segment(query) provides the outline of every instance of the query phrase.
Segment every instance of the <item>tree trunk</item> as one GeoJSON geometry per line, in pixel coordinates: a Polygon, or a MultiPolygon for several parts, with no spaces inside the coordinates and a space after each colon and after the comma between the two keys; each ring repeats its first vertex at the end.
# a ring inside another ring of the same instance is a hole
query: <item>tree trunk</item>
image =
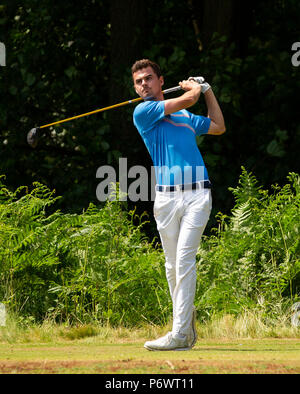
{"type": "MultiPolygon", "coordinates": [[[[130,77],[131,75],[130,70],[133,63],[141,56],[142,42],[142,26],[143,18],[142,16],[143,2],[139,0],[111,0],[110,5],[111,37],[110,79],[110,88],[109,93],[111,105],[112,104],[130,99],[134,91],[130,89],[131,83],[130,77]]],[[[128,118],[126,107],[121,107],[120,109],[114,110],[109,114],[109,119],[112,130],[116,135],[116,139],[119,143],[117,145],[118,149],[123,152],[128,146],[132,140],[132,136],[136,131],[132,124],[132,120],[128,118]]]]}
{"type": "Polygon", "coordinates": [[[213,35],[215,32],[222,36],[227,36],[230,42],[235,42],[238,56],[244,56],[247,50],[250,24],[251,24],[253,12],[250,2],[244,2],[232,0],[188,0],[188,4],[192,9],[194,17],[198,22],[198,26],[196,30],[200,31],[198,40],[201,40],[204,50],[210,46],[213,35]]]}
{"type": "Polygon", "coordinates": [[[232,19],[233,15],[233,0],[203,0],[203,19],[202,23],[203,37],[203,41],[204,47],[208,46],[212,37],[213,33],[216,32],[221,35],[229,36],[231,33],[231,29],[233,21],[232,19]]]}

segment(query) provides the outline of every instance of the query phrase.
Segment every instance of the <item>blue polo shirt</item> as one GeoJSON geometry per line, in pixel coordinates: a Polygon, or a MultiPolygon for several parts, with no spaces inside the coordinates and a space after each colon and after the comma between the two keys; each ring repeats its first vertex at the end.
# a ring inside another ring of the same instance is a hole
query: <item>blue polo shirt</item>
{"type": "Polygon", "coordinates": [[[164,101],[144,101],[135,108],[133,115],[133,121],[141,136],[150,154],[155,168],[156,182],[160,185],[172,185],[188,183],[209,179],[204,162],[196,142],[196,135],[206,134],[208,132],[211,120],[206,117],[193,114],[186,110],[182,110],[172,114],[165,116],[164,111],[164,101]]]}

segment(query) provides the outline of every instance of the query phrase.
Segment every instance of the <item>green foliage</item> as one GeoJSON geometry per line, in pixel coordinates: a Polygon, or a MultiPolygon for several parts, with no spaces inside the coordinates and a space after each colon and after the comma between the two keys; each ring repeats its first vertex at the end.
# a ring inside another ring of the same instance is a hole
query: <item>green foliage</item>
{"type": "Polygon", "coordinates": [[[208,316],[218,312],[239,313],[246,309],[258,308],[267,313],[274,313],[285,307],[298,297],[300,292],[300,245],[299,241],[300,205],[300,182],[299,175],[291,172],[288,177],[289,183],[282,187],[274,185],[272,194],[258,186],[256,178],[243,168],[238,187],[230,189],[234,195],[236,203],[230,216],[218,214],[219,228],[214,230],[216,234],[205,238],[199,250],[198,257],[198,284],[196,300],[201,311],[208,316]]]}
{"type": "Polygon", "coordinates": [[[0,299],[7,303],[11,311],[26,316],[31,316],[37,321],[49,316],[60,321],[97,321],[103,323],[131,325],[141,323],[141,315],[157,324],[165,322],[167,310],[168,290],[164,277],[163,260],[161,252],[146,240],[141,231],[142,224],[135,226],[136,219],[135,211],[125,212],[118,201],[110,201],[101,209],[92,204],[81,214],[64,214],[59,211],[49,212],[58,198],[45,186],[35,182],[31,191],[26,187],[20,187],[13,194],[1,183],[0,219],[0,299]]]}
{"type": "MultiPolygon", "coordinates": [[[[80,214],[65,214],[53,209],[58,199],[46,186],[36,182],[31,188],[23,186],[11,193],[2,182],[3,176],[0,181],[0,300],[8,305],[10,311],[25,319],[30,319],[38,322],[48,317],[60,322],[99,323],[104,324],[133,326],[145,321],[158,324],[166,324],[171,315],[171,302],[165,276],[163,252],[158,246],[148,242],[142,231],[142,227],[146,222],[144,217],[138,217],[134,211],[127,212],[119,201],[107,201],[104,207],[100,208],[92,204],[80,214]]],[[[283,312],[300,297],[300,247],[299,243],[300,201],[300,176],[290,172],[287,184],[282,187],[274,184],[272,192],[262,189],[253,175],[242,168],[238,186],[230,189],[236,201],[230,216],[219,213],[217,217],[219,225],[210,236],[206,236],[200,246],[197,257],[197,287],[195,303],[202,320],[209,319],[217,314],[239,314],[251,310],[273,317],[283,312]]]]}

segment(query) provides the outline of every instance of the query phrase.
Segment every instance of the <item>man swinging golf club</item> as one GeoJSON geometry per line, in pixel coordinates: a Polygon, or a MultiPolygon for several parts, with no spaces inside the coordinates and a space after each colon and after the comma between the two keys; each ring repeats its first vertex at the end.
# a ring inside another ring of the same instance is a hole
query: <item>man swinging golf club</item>
{"type": "Polygon", "coordinates": [[[219,135],[225,133],[225,125],[221,109],[209,84],[205,82],[201,84],[190,78],[179,83],[180,87],[185,91],[180,97],[165,100],[162,89],[164,82],[159,66],[148,59],[136,61],[132,68],[132,75],[135,89],[138,95],[145,100],[135,108],[133,116],[134,124],[138,130],[151,156],[155,168],[156,180],[156,195],[154,205],[154,213],[165,256],[166,275],[173,304],[173,322],[172,331],[160,338],[152,341],[147,341],[143,346],[149,350],[187,350],[192,348],[197,340],[194,303],[196,284],[196,253],[204,230],[208,221],[211,210],[211,186],[206,168],[196,142],[196,135],[206,134],[219,135]],[[208,112],[207,117],[193,114],[185,109],[197,103],[201,93],[203,92],[208,112]]]}

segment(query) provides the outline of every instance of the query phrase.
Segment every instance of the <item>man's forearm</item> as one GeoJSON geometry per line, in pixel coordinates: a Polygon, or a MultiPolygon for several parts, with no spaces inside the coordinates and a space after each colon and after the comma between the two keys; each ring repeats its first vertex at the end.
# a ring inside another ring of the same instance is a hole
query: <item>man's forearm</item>
{"type": "MultiPolygon", "coordinates": [[[[188,108],[195,104],[198,100],[201,92],[201,87],[198,83],[194,82],[193,83],[192,88],[188,90],[184,91],[186,92],[177,98],[165,100],[165,115],[168,115],[177,111],[188,108]]],[[[191,85],[191,81],[185,81],[179,83],[181,87],[185,90],[186,89],[186,85],[188,82],[190,86],[191,85]]]]}
{"type": "Polygon", "coordinates": [[[205,93],[204,95],[208,111],[208,112],[207,116],[216,124],[225,129],[225,125],[223,115],[221,109],[215,96],[212,90],[213,89],[208,89],[205,93]]]}
{"type": "Polygon", "coordinates": [[[182,96],[183,97],[188,101],[190,101],[190,106],[196,104],[200,96],[201,90],[201,86],[199,85],[195,86],[194,87],[194,88],[190,90],[185,92],[182,96]]]}

